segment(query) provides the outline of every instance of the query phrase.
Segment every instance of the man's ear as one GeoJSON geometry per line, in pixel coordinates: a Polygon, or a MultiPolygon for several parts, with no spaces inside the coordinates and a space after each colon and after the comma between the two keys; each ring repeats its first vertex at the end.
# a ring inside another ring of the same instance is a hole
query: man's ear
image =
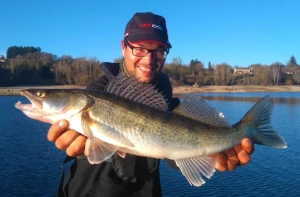
{"type": "Polygon", "coordinates": [[[121,43],[122,55],[124,58],[126,46],[125,45],[124,40],[121,40],[121,43]]]}

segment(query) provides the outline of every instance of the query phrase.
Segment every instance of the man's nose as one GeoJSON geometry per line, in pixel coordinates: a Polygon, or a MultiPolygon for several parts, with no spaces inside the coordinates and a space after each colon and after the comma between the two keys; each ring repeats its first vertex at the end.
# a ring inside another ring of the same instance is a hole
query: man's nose
{"type": "Polygon", "coordinates": [[[155,60],[153,56],[153,52],[148,52],[147,56],[146,56],[143,58],[146,62],[147,64],[151,64],[155,62],[155,60]]]}

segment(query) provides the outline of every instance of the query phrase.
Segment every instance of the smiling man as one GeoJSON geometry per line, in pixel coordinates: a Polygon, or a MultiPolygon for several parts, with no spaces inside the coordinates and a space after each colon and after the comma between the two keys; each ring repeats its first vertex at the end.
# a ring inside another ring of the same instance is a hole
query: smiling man
{"type": "Polygon", "coordinates": [[[124,58],[124,63],[126,70],[130,76],[139,76],[142,83],[150,83],[156,80],[158,75],[162,70],[168,53],[171,46],[168,40],[168,36],[167,31],[165,20],[164,18],[157,15],[149,14],[136,14],[128,23],[126,27],[124,35],[124,39],[122,42],[122,54],[124,58]]]}
{"type": "Polygon", "coordinates": [[[141,42],[137,42],[136,44],[130,43],[126,37],[122,42],[122,54],[124,58],[124,68],[127,70],[123,70],[130,76],[138,76],[140,82],[145,83],[150,83],[157,80],[157,75],[162,71],[169,48],[167,48],[161,44],[154,42],[145,43],[141,42]],[[131,50],[131,51],[127,49],[128,46],[131,50]]]}
{"type": "MultiPolygon", "coordinates": [[[[110,160],[96,165],[91,165],[84,156],[77,157],[71,167],[67,178],[60,188],[57,196],[104,196],[108,197],[131,196],[153,196],[158,197],[162,195],[160,183],[159,170],[159,159],[141,157],[127,154],[125,158],[121,158],[118,154],[114,154],[110,160]]],[[[179,99],[172,97],[172,88],[168,76],[162,72],[166,58],[172,45],[169,42],[165,19],[164,17],[148,12],[146,13],[136,13],[129,21],[125,29],[124,38],[121,42],[122,55],[124,59],[120,64],[114,63],[104,63],[104,65],[112,74],[116,75],[120,72],[124,72],[128,76],[132,76],[138,79],[142,83],[152,84],[160,92],[164,95],[169,104],[169,110],[172,111],[179,103],[179,99]]],[[[65,151],[69,156],[74,157],[83,154],[86,141],[86,137],[73,130],[68,130],[68,121],[62,120],[51,126],[48,135],[49,141],[55,142],[56,147],[65,151]]],[[[249,139],[244,139],[241,144],[233,148],[215,155],[218,162],[217,169],[221,171],[230,170],[234,170],[237,166],[247,164],[250,160],[250,154],[253,150],[253,145],[249,139]]],[[[103,90],[107,82],[107,76],[103,76],[91,84],[86,88],[103,90]]]]}

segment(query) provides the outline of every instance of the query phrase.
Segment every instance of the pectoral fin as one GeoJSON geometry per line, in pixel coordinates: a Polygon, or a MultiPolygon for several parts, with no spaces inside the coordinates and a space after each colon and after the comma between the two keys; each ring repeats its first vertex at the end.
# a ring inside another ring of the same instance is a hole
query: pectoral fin
{"type": "Polygon", "coordinates": [[[92,139],[89,139],[86,141],[85,152],[87,154],[88,160],[91,164],[96,164],[101,163],[111,157],[116,151],[118,147],[108,144],[96,138],[92,139]]]}
{"type": "Polygon", "coordinates": [[[101,139],[106,138],[111,139],[115,139],[119,145],[117,145],[123,147],[125,146],[134,147],[134,144],[125,136],[120,132],[111,127],[108,126],[100,122],[99,122],[92,120],[90,125],[97,131],[92,134],[95,136],[95,137],[101,139]]]}
{"type": "Polygon", "coordinates": [[[212,177],[215,171],[216,161],[215,159],[209,157],[203,156],[204,157],[191,158],[187,159],[175,160],[176,163],[179,168],[190,184],[198,187],[202,185],[206,182],[205,181],[202,176],[202,175],[209,179],[211,177],[212,177]]]}
{"type": "Polygon", "coordinates": [[[126,157],[126,153],[125,152],[117,151],[116,152],[120,157],[125,158],[126,157]]]}

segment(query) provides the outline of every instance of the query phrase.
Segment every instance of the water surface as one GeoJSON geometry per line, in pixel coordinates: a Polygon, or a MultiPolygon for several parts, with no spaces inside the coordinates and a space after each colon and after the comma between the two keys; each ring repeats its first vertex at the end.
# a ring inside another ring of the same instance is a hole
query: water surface
{"type": "MultiPolygon", "coordinates": [[[[282,135],[286,140],[289,148],[281,150],[274,149],[264,146],[256,145],[250,164],[239,168],[232,172],[216,172],[214,176],[204,185],[198,188],[189,185],[184,176],[178,171],[169,168],[164,161],[161,165],[161,179],[164,196],[282,196],[300,196],[300,173],[298,169],[300,161],[299,151],[300,149],[300,123],[299,119],[300,115],[300,93],[206,93],[197,95],[207,99],[208,102],[222,112],[230,123],[235,123],[252,107],[259,98],[267,94],[274,97],[274,110],[271,123],[282,135]]],[[[14,104],[19,100],[23,102],[28,102],[24,97],[16,96],[0,96],[0,153],[1,157],[0,174],[0,196],[55,196],[56,189],[61,175],[61,163],[65,156],[64,152],[56,149],[54,145],[47,140],[47,132],[49,128],[49,124],[39,122],[28,118],[18,110],[14,108],[14,104]]]]}

